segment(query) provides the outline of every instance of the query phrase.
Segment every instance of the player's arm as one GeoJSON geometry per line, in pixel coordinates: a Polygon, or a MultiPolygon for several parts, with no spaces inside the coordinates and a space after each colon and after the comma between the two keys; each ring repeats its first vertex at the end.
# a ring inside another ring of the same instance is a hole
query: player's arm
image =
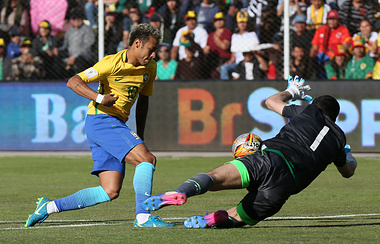
{"type": "Polygon", "coordinates": [[[271,96],[265,101],[265,105],[271,110],[281,115],[282,115],[283,108],[289,103],[287,103],[291,98],[292,100],[292,95],[287,91],[282,91],[280,92],[275,94],[271,96]]]}
{"type": "Polygon", "coordinates": [[[69,79],[67,83],[67,86],[79,95],[103,105],[110,107],[111,106],[115,103],[118,98],[118,96],[114,94],[109,94],[103,95],[99,94],[93,90],[84,82],[80,76],[76,75],[75,75],[69,79]]]}
{"type": "Polygon", "coordinates": [[[351,149],[349,145],[347,145],[345,146],[346,158],[346,164],[340,167],[337,167],[338,170],[344,178],[349,178],[353,175],[354,175],[357,165],[357,161],[356,160],[353,156],[350,151],[351,149]]]}
{"type": "Polygon", "coordinates": [[[137,101],[136,108],[136,121],[137,133],[140,138],[144,140],[144,134],[146,121],[149,104],[149,96],[145,96],[140,93],[137,101]]]}
{"type": "Polygon", "coordinates": [[[281,115],[283,115],[283,109],[287,104],[287,102],[291,99],[295,100],[298,99],[304,100],[311,101],[311,96],[306,95],[305,92],[310,90],[311,89],[309,85],[304,85],[305,80],[302,77],[300,80],[298,76],[293,77],[289,75],[288,82],[288,86],[286,90],[275,94],[271,96],[265,101],[265,105],[271,110],[281,115]]]}

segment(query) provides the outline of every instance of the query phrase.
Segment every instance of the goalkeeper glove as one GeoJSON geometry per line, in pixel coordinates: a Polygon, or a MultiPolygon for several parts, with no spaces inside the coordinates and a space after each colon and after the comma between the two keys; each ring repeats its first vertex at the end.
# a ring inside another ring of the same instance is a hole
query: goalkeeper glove
{"type": "Polygon", "coordinates": [[[308,85],[304,85],[305,80],[302,77],[301,79],[297,76],[294,77],[294,80],[292,76],[289,76],[288,79],[288,86],[286,90],[287,91],[292,95],[292,99],[294,100],[299,99],[309,101],[309,102],[312,101],[312,97],[308,95],[305,94],[305,92],[311,90],[311,87],[308,85]]]}

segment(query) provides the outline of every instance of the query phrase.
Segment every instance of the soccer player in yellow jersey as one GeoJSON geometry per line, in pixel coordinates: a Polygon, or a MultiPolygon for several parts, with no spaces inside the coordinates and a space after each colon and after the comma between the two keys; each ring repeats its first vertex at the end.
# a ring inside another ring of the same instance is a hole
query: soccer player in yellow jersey
{"type": "Polygon", "coordinates": [[[136,167],[133,181],[136,197],[136,219],[134,223],[134,227],[171,227],[175,225],[162,221],[158,216],[151,216],[149,211],[142,209],[141,204],[144,199],[151,195],[153,174],[156,162],[156,158],[147,148],[143,142],[143,138],[148,106],[148,98],[153,92],[153,85],[156,75],[156,62],[152,59],[160,38],[159,30],[148,24],[140,24],[131,30],[129,44],[130,48],[104,58],[92,67],[70,78],[67,84],[74,92],[91,100],[86,118],[85,129],[88,142],[92,151],[92,157],[94,161],[94,168],[91,173],[99,177],[100,186],[96,187],[83,189],[69,196],[52,201],[45,197],[39,198],[35,212],[28,217],[25,227],[34,226],[37,222],[42,222],[52,213],[84,208],[112,200],[118,197],[121,189],[125,173],[125,162],[136,167]],[[137,134],[127,127],[126,123],[132,106],[137,99],[136,112],[137,134]],[[98,93],[94,91],[86,84],[99,81],[98,93]]]}

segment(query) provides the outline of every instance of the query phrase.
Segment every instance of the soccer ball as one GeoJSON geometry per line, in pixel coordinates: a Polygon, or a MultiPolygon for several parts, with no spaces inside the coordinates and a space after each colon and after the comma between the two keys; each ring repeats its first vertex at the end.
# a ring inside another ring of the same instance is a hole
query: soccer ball
{"type": "Polygon", "coordinates": [[[237,158],[242,157],[255,152],[259,149],[262,139],[258,136],[256,134],[250,133],[244,133],[236,138],[233,143],[232,147],[232,151],[234,158],[237,158]]]}

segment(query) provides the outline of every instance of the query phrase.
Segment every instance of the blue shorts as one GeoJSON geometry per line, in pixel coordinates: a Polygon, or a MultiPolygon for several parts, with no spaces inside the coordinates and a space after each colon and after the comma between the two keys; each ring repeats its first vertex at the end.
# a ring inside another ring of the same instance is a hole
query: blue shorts
{"type": "Polygon", "coordinates": [[[85,129],[88,143],[92,151],[92,157],[94,161],[94,168],[91,173],[97,175],[103,171],[117,171],[125,175],[125,165],[124,158],[129,152],[133,148],[137,145],[143,143],[142,139],[134,132],[129,128],[126,125],[121,119],[109,115],[101,114],[99,115],[87,115],[85,125],[85,129]]]}

